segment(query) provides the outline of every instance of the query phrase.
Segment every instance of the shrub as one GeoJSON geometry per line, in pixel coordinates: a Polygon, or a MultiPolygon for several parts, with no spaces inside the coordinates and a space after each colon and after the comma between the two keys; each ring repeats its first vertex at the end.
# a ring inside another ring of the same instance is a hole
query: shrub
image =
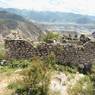
{"type": "Polygon", "coordinates": [[[56,64],[56,60],[54,52],[51,52],[44,61],[45,61],[45,65],[46,63],[48,66],[52,66],[50,65],[54,66],[56,64]]]}
{"type": "Polygon", "coordinates": [[[89,77],[87,76],[86,76],[82,78],[77,82],[75,83],[77,84],[75,84],[68,89],[69,94],[72,95],[93,95],[93,85],[89,77]]]}
{"type": "Polygon", "coordinates": [[[48,42],[49,40],[53,41],[51,40],[58,40],[59,36],[59,34],[55,32],[49,32],[45,35],[47,36],[44,36],[43,40],[46,42],[48,42]]]}
{"type": "MultiPolygon", "coordinates": [[[[48,90],[49,80],[50,76],[49,78],[49,72],[47,67],[44,63],[43,61],[42,61],[38,58],[35,59],[35,57],[32,61],[31,66],[23,71],[22,74],[23,75],[25,76],[23,80],[23,86],[25,87],[25,91],[22,93],[26,93],[24,92],[28,93],[24,95],[49,95],[48,94],[48,90]]],[[[25,94],[21,94],[23,95],[25,94]]]]}

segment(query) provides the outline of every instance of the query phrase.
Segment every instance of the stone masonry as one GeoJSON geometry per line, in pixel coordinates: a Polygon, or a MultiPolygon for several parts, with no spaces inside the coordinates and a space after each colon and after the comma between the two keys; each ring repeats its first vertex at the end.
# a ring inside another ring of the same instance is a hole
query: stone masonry
{"type": "Polygon", "coordinates": [[[60,43],[61,44],[46,44],[46,43],[38,45],[36,48],[28,42],[23,40],[5,40],[6,57],[8,59],[29,59],[33,57],[34,56],[47,57],[52,51],[55,55],[56,61],[63,64],[77,64],[81,63],[79,64],[90,63],[94,63],[95,59],[95,42],[92,42],[90,41],[81,46],[69,45],[70,44],[65,45],[60,43]]]}

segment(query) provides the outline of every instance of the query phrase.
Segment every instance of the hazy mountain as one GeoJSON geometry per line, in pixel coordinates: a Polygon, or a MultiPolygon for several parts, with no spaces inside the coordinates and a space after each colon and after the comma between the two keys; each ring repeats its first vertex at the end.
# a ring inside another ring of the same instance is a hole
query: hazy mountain
{"type": "Polygon", "coordinates": [[[54,23],[66,23],[64,24],[69,23],[84,24],[94,24],[95,22],[95,16],[82,15],[78,14],[70,13],[56,12],[42,11],[36,11],[22,10],[10,8],[6,9],[2,9],[0,10],[4,10],[8,12],[17,14],[22,16],[28,19],[28,20],[32,20],[37,22],[41,22],[54,23]]]}
{"type": "Polygon", "coordinates": [[[34,24],[33,23],[28,21],[21,16],[17,15],[16,14],[3,11],[0,11],[0,35],[1,33],[3,37],[7,36],[7,35],[11,34],[12,30],[13,31],[20,34],[19,36],[22,36],[24,38],[28,38],[35,39],[42,33],[40,29],[34,24]]]}

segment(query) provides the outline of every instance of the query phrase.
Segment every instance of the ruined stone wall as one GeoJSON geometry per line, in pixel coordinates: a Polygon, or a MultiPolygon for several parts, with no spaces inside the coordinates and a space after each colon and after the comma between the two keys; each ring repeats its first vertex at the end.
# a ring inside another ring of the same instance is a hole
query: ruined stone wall
{"type": "Polygon", "coordinates": [[[80,64],[89,63],[93,63],[95,60],[95,42],[88,42],[81,47],[79,46],[70,45],[56,44],[57,45],[53,44],[42,44],[38,45],[35,49],[29,42],[21,40],[20,40],[5,40],[6,56],[8,59],[12,59],[14,58],[19,59],[26,58],[24,59],[32,58],[34,56],[47,57],[52,51],[55,55],[56,61],[60,62],[58,63],[67,64],[77,64],[82,63],[80,64]]]}
{"type": "Polygon", "coordinates": [[[20,40],[5,40],[5,44],[6,54],[6,58],[10,59],[15,58],[15,59],[26,58],[32,58],[34,51],[34,49],[32,45],[26,41],[20,40]]]}

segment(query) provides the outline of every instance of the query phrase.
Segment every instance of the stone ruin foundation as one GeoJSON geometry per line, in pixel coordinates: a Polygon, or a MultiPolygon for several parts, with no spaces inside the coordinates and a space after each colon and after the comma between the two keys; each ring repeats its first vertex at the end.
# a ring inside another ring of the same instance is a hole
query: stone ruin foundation
{"type": "Polygon", "coordinates": [[[6,57],[8,59],[29,59],[33,57],[33,56],[46,57],[52,52],[54,53],[55,57],[55,58],[59,63],[66,64],[77,64],[92,63],[90,64],[94,63],[95,59],[95,42],[92,42],[90,41],[81,46],[69,45],[70,44],[65,45],[60,43],[61,44],[46,44],[48,43],[41,44],[36,47],[32,47],[34,46],[32,45],[28,42],[24,40],[5,40],[6,57]]]}

